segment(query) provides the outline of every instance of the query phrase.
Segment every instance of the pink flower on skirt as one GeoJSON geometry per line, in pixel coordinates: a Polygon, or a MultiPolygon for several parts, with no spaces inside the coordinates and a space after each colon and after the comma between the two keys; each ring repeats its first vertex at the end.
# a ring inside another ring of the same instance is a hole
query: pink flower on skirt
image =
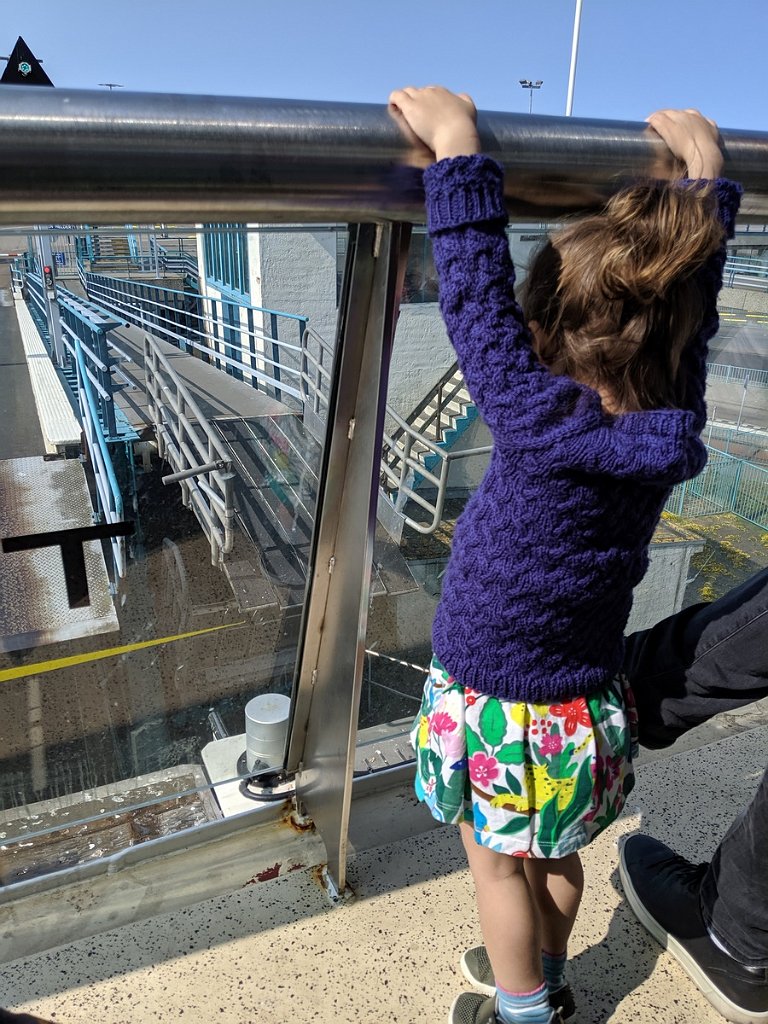
{"type": "Polygon", "coordinates": [[[442,735],[454,731],[457,726],[456,721],[446,712],[442,711],[434,714],[430,720],[430,728],[431,732],[437,735],[442,735]]]}
{"type": "Polygon", "coordinates": [[[547,756],[555,755],[562,752],[563,746],[562,737],[558,734],[545,734],[541,740],[540,747],[541,753],[547,756]]]}
{"type": "Polygon", "coordinates": [[[497,759],[492,756],[488,756],[478,751],[471,757],[468,763],[468,767],[469,775],[471,780],[480,784],[489,782],[498,777],[499,772],[497,759]]]}
{"type": "Polygon", "coordinates": [[[462,759],[466,756],[466,739],[464,730],[455,729],[457,730],[443,734],[441,738],[442,756],[445,759],[451,761],[462,759]]]}

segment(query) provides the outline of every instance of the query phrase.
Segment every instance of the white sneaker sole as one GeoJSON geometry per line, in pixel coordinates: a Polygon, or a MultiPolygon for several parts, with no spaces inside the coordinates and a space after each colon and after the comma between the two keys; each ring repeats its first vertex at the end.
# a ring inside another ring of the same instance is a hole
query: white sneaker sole
{"type": "Polygon", "coordinates": [[[672,954],[708,1002],[724,1017],[735,1024],[768,1024],[768,1012],[759,1011],[751,1012],[735,1004],[719,991],[679,941],[665,931],[646,910],[638,896],[625,869],[622,848],[620,852],[619,873],[627,901],[638,919],[659,944],[672,954]]]}

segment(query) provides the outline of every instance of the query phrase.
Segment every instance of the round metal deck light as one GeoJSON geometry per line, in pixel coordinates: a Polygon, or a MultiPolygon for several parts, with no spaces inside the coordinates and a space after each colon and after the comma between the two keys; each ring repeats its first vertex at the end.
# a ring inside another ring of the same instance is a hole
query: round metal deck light
{"type": "Polygon", "coordinates": [[[253,698],[245,706],[246,732],[246,764],[248,773],[264,768],[281,766],[285,747],[290,709],[290,700],[288,696],[274,693],[266,693],[253,698]]]}

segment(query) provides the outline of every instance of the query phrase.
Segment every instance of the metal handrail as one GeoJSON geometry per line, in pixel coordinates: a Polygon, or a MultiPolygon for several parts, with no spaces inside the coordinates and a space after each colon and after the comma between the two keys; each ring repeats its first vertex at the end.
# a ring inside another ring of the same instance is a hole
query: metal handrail
{"type": "Polygon", "coordinates": [[[768,276],[768,260],[762,259],[758,257],[746,256],[735,254],[729,254],[726,259],[725,268],[726,272],[730,270],[734,270],[743,273],[754,272],[763,276],[768,276]]]}
{"type": "Polygon", "coordinates": [[[407,525],[424,535],[433,534],[441,522],[447,490],[447,482],[451,461],[488,455],[492,450],[492,444],[456,452],[449,451],[422,434],[409,422],[388,405],[387,414],[396,424],[397,430],[390,433],[383,431],[383,442],[391,461],[383,458],[381,462],[382,477],[397,495],[394,506],[407,525]],[[405,504],[410,499],[430,514],[426,523],[413,519],[404,512],[405,504]],[[429,481],[437,490],[433,501],[415,489],[416,478],[429,481]],[[436,474],[427,469],[421,457],[428,452],[439,457],[439,470],[436,474]],[[418,453],[413,455],[414,447],[418,453]]]}
{"type": "MultiPolygon", "coordinates": [[[[400,173],[405,162],[424,157],[414,153],[385,105],[180,95],[15,86],[0,93],[0,224],[71,222],[75,217],[90,223],[155,223],[161,210],[164,220],[176,223],[365,221],[375,220],[422,221],[422,200],[411,176],[400,173]]],[[[637,176],[671,173],[666,147],[643,123],[480,111],[479,126],[482,147],[507,167],[506,188],[509,211],[525,219],[542,220],[596,206],[637,176]]],[[[765,221],[768,214],[768,133],[722,129],[726,174],[741,181],[747,191],[741,215],[765,221]]]]}
{"type": "Polygon", "coordinates": [[[764,388],[768,388],[768,370],[756,369],[713,363],[707,363],[707,377],[711,380],[715,380],[725,383],[742,383],[744,387],[753,386],[764,388]]]}
{"type": "Polygon", "coordinates": [[[768,289],[768,260],[761,260],[757,258],[734,255],[729,255],[726,260],[724,271],[724,283],[726,287],[745,286],[752,288],[768,289]]]}
{"type": "Polygon", "coordinates": [[[141,293],[153,290],[188,300],[190,293],[155,285],[141,286],[131,281],[85,273],[85,285],[89,293],[97,297],[102,306],[119,314],[126,320],[143,329],[150,329],[158,336],[184,350],[189,348],[199,355],[249,378],[254,388],[260,384],[270,389],[280,401],[287,396],[301,400],[300,386],[301,368],[279,360],[279,352],[291,353],[296,363],[300,363],[301,345],[287,342],[277,336],[277,317],[297,322],[300,334],[309,319],[305,316],[237,303],[247,316],[249,326],[229,323],[215,313],[222,299],[201,295],[194,297],[211,311],[199,313],[154,300],[141,293]],[[197,327],[188,326],[181,331],[176,320],[165,312],[171,310],[175,313],[182,313],[187,321],[197,321],[197,327]],[[255,316],[269,316],[272,333],[256,326],[255,316]],[[249,354],[250,362],[227,354],[229,348],[249,354]],[[240,344],[227,342],[222,337],[225,330],[238,336],[240,344]],[[269,355],[266,350],[257,348],[256,342],[272,346],[273,356],[269,355]],[[294,378],[297,386],[286,384],[282,378],[284,374],[294,378]],[[257,364],[274,368],[274,376],[264,372],[257,364]]]}
{"type": "Polygon", "coordinates": [[[317,416],[322,416],[328,406],[334,349],[322,336],[307,324],[302,334],[300,379],[302,395],[305,405],[309,404],[312,412],[317,416]],[[316,346],[317,354],[313,353],[309,346],[310,341],[316,346]]]}
{"type": "MultiPolygon", "coordinates": [[[[74,353],[78,376],[78,400],[85,438],[92,465],[102,513],[108,523],[122,522],[124,515],[122,496],[113,465],[100,423],[96,403],[91,390],[91,375],[86,367],[80,339],[74,336],[74,353]]],[[[117,576],[123,578],[126,573],[125,536],[111,537],[112,554],[117,576]]]]}
{"type": "Polygon", "coordinates": [[[234,520],[235,514],[232,463],[225,446],[200,409],[191,393],[160,349],[157,340],[145,333],[144,340],[145,374],[148,409],[154,424],[159,456],[169,461],[180,484],[185,504],[193,507],[210,543],[212,564],[217,567],[234,546],[234,520]]]}

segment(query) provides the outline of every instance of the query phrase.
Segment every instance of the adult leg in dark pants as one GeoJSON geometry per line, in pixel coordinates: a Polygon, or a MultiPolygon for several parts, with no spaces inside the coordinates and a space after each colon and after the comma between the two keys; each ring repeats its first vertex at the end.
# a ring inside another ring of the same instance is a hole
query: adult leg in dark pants
{"type": "Polygon", "coordinates": [[[738,709],[768,695],[768,571],[767,567],[715,602],[695,605],[665,619],[650,629],[633,634],[627,638],[624,670],[631,682],[638,708],[641,744],[650,748],[666,747],[688,730],[720,712],[738,709]]]}
{"type": "MultiPolygon", "coordinates": [[[[641,835],[630,836],[622,846],[620,872],[628,901],[643,924],[675,956],[706,997],[727,1019],[744,1024],[768,1024],[768,869],[765,862],[768,845],[768,769],[754,798],[728,831],[709,864],[693,865],[657,840],[641,835]]],[[[666,747],[685,731],[722,711],[733,710],[768,695],[768,568],[714,603],[692,607],[628,639],[626,666],[638,703],[641,742],[648,747],[666,747]]]]}

